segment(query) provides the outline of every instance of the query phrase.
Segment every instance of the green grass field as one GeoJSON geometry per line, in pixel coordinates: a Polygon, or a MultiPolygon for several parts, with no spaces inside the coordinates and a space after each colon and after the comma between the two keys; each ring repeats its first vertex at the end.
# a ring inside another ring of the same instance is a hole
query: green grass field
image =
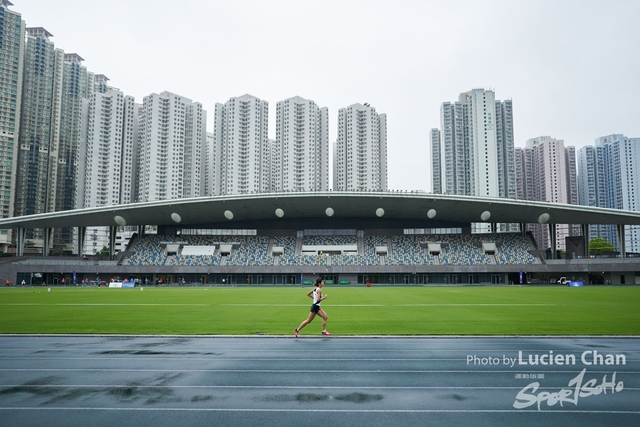
{"type": "MultiPolygon", "coordinates": [[[[323,290],[329,297],[322,305],[329,317],[328,331],[338,335],[640,335],[640,287],[449,287],[327,287],[323,290]]],[[[0,289],[0,333],[32,334],[154,334],[291,335],[300,322],[307,317],[311,301],[305,294],[312,287],[280,288],[161,288],[151,287],[128,289],[88,288],[37,288],[0,289]]],[[[303,330],[302,335],[319,335],[322,320],[318,317],[303,330]]]]}

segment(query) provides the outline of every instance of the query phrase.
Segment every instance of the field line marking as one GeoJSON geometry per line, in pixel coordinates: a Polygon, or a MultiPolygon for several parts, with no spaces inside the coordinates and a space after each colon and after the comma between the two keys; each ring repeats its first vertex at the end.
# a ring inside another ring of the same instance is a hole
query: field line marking
{"type": "Polygon", "coordinates": [[[211,304],[203,304],[199,303],[187,304],[177,303],[179,304],[161,303],[56,303],[52,304],[32,303],[0,303],[0,306],[211,306],[211,304]]]}
{"type": "MultiPolygon", "coordinates": [[[[308,307],[310,304],[282,304],[248,303],[230,303],[228,304],[217,304],[220,306],[226,306],[249,307],[308,307]]],[[[327,307],[383,307],[388,306],[383,304],[327,304],[325,303],[327,307]]]]}
{"type": "Polygon", "coordinates": [[[440,304],[433,304],[397,304],[392,306],[401,307],[405,307],[416,306],[420,307],[425,306],[554,306],[558,304],[536,303],[472,303],[466,304],[462,303],[440,304]]]}
{"type": "MultiPolygon", "coordinates": [[[[310,304],[280,304],[250,303],[230,303],[228,304],[217,304],[220,306],[236,306],[259,307],[308,307],[310,304]]],[[[383,307],[388,305],[380,304],[326,304],[325,302],[326,306],[337,307],[383,307]]]]}
{"type": "MultiPolygon", "coordinates": [[[[451,306],[526,306],[555,306],[558,304],[550,304],[542,303],[538,304],[532,303],[515,303],[511,304],[503,303],[497,303],[493,304],[489,303],[485,304],[481,303],[474,303],[464,304],[460,303],[444,304],[431,303],[423,304],[337,304],[325,303],[327,307],[337,308],[338,307],[410,307],[414,306],[419,307],[436,307],[440,306],[444,307],[451,306]]],[[[309,304],[286,304],[246,303],[240,303],[234,304],[228,303],[230,304],[219,304],[219,306],[236,306],[259,307],[305,307],[309,304]]]]}

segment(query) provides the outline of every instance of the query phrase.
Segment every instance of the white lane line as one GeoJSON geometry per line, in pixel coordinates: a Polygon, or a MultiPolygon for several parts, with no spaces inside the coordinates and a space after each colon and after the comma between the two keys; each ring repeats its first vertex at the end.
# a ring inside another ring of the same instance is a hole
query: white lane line
{"type": "MultiPolygon", "coordinates": [[[[547,353],[550,351],[558,352],[557,348],[542,349],[538,348],[529,349],[520,347],[516,349],[507,349],[503,348],[491,349],[477,349],[473,348],[467,349],[435,349],[426,347],[421,349],[369,349],[365,348],[359,349],[331,349],[332,353],[421,353],[442,352],[457,353],[500,352],[500,355],[504,354],[508,355],[515,354],[517,355],[518,351],[527,352],[547,353]]],[[[181,357],[190,355],[179,353],[179,349],[174,351],[169,348],[174,344],[162,345],[145,349],[114,349],[110,348],[104,349],[102,347],[92,348],[38,348],[34,349],[26,348],[6,348],[0,349],[0,356],[9,351],[54,354],[82,352],[86,352],[99,353],[107,351],[115,351],[130,352],[132,356],[134,352],[154,351],[177,352],[181,357]],[[154,348],[158,350],[151,350],[154,348]]],[[[233,349],[220,349],[212,348],[208,350],[200,350],[201,356],[208,356],[208,353],[224,352],[225,354],[234,353],[246,353],[252,349],[243,348],[233,349]]],[[[301,350],[293,349],[264,349],[260,348],[260,353],[303,353],[308,354],[308,349],[301,350]]],[[[636,348],[625,348],[615,347],[617,353],[625,352],[632,353],[640,350],[636,348]]],[[[580,355],[584,350],[566,350],[565,354],[573,354],[580,355]]],[[[152,354],[135,354],[135,356],[157,356],[152,354]]],[[[315,338],[311,334],[298,339],[315,338]]],[[[637,362],[640,360],[627,359],[627,362],[637,362]]],[[[215,358],[215,354],[210,354],[211,358],[215,358]]],[[[338,360],[355,360],[346,358],[338,360]]],[[[258,357],[254,360],[260,360],[258,357]]]]}
{"type": "MultiPolygon", "coordinates": [[[[228,361],[263,362],[306,362],[309,358],[267,358],[257,357],[253,358],[239,357],[219,357],[215,356],[207,357],[192,357],[188,354],[172,356],[148,354],[127,353],[120,354],[114,354],[108,357],[67,357],[63,356],[41,357],[4,356],[1,360],[36,361],[50,361],[57,360],[68,361],[72,360],[77,361],[92,361],[111,360],[120,362],[123,360],[138,360],[143,359],[164,360],[199,361],[209,362],[228,361]]],[[[341,362],[345,363],[352,362],[440,362],[444,361],[449,362],[466,362],[467,358],[323,358],[322,362],[341,362]]],[[[640,360],[632,360],[626,359],[627,364],[640,362],[640,360]]],[[[478,363],[473,366],[488,366],[478,363]]],[[[563,365],[543,365],[550,367],[563,365]]],[[[613,366],[620,367],[625,365],[615,365],[613,366]]]]}
{"type": "MultiPolygon", "coordinates": [[[[228,361],[265,362],[308,362],[309,358],[262,358],[214,357],[188,357],[188,354],[176,356],[170,356],[146,354],[125,353],[127,354],[115,354],[109,357],[66,357],[62,356],[46,357],[23,357],[19,356],[7,357],[2,358],[3,361],[10,360],[28,361],[57,360],[72,360],[76,361],[81,360],[109,360],[120,361],[130,359],[135,360],[149,358],[156,360],[209,361],[207,362],[228,361]]],[[[390,362],[423,362],[446,361],[466,361],[466,358],[322,358],[323,362],[335,361],[340,362],[375,362],[379,361],[390,362]]]]}
{"type": "Polygon", "coordinates": [[[479,409],[475,410],[420,409],[314,409],[270,409],[248,408],[200,408],[136,407],[132,408],[112,407],[0,407],[0,411],[15,411],[26,410],[31,411],[35,410],[44,411],[114,411],[133,412],[137,411],[146,412],[158,411],[175,412],[242,412],[265,413],[410,413],[465,413],[469,414],[478,413],[521,413],[552,414],[574,413],[597,414],[640,414],[640,410],[571,410],[567,409],[549,410],[540,411],[536,410],[503,410],[479,409]]]}
{"type": "MultiPolygon", "coordinates": [[[[88,371],[95,372],[177,372],[184,373],[197,372],[212,373],[216,372],[229,373],[304,373],[317,374],[319,370],[299,370],[293,369],[289,370],[279,369],[254,369],[181,369],[177,368],[171,369],[133,369],[111,368],[97,368],[90,367],[86,368],[0,368],[0,372],[84,372],[88,371]]],[[[371,373],[375,374],[388,373],[392,374],[407,373],[423,373],[427,374],[450,373],[480,374],[495,373],[504,373],[513,374],[516,370],[405,370],[379,370],[322,370],[322,373],[371,373]]],[[[576,370],[555,370],[551,371],[543,371],[546,373],[564,373],[575,374],[576,370]]],[[[629,374],[640,374],[640,371],[620,371],[620,373],[629,374]]],[[[523,373],[530,372],[544,372],[539,369],[522,370],[523,373]]],[[[588,373],[599,373],[610,374],[611,370],[605,371],[595,371],[592,370],[588,373]]]]}
{"type": "MultiPolygon", "coordinates": [[[[57,384],[45,384],[41,385],[35,384],[0,384],[0,387],[41,388],[104,388],[108,389],[117,388],[156,389],[243,389],[259,390],[263,389],[310,390],[318,389],[331,390],[440,390],[492,390],[496,389],[505,390],[522,390],[521,386],[480,386],[476,387],[472,386],[367,386],[315,386],[311,387],[297,386],[276,386],[226,385],[148,385],[107,385],[103,384],[93,385],[57,384]]],[[[640,388],[630,387],[625,387],[623,391],[640,391],[640,388]]],[[[555,390],[558,388],[553,386],[546,387],[538,387],[539,390],[550,389],[555,390]]]]}

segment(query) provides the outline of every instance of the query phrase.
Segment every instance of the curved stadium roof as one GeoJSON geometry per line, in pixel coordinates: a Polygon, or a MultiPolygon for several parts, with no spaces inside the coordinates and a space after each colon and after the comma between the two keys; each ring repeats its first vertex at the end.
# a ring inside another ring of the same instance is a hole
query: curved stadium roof
{"type": "Polygon", "coordinates": [[[467,226],[473,222],[510,223],[605,224],[623,225],[640,224],[640,212],[562,204],[508,199],[402,192],[328,192],[300,192],[266,193],[179,199],[90,208],[0,219],[0,229],[15,228],[42,228],[131,225],[153,225],[186,228],[286,228],[302,227],[309,228],[328,226],[351,228],[373,228],[467,226]]]}

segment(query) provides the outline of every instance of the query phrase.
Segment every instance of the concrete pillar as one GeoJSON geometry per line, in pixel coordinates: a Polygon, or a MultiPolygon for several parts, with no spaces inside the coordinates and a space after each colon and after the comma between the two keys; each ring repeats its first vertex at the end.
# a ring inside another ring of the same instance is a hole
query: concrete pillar
{"type": "Polygon", "coordinates": [[[557,258],[556,239],[556,224],[549,224],[550,243],[551,249],[551,255],[552,259],[556,259],[557,258]]]}
{"type": "Polygon", "coordinates": [[[22,227],[17,227],[16,232],[16,256],[22,256],[24,255],[24,251],[26,236],[26,229],[22,227]]]}
{"type": "Polygon", "coordinates": [[[86,234],[86,227],[78,227],[77,229],[78,243],[77,241],[78,247],[78,256],[81,258],[85,257],[84,256],[84,242],[86,234]]]}
{"type": "Polygon", "coordinates": [[[113,260],[115,252],[115,242],[116,238],[117,228],[116,226],[110,226],[109,229],[109,255],[111,260],[113,260]]]}
{"type": "Polygon", "coordinates": [[[43,251],[42,255],[46,257],[50,255],[50,249],[51,243],[53,239],[53,228],[44,228],[43,245],[43,251]]]}
{"type": "Polygon", "coordinates": [[[625,229],[625,225],[621,224],[620,224],[616,226],[617,230],[618,240],[620,248],[619,247],[620,257],[622,258],[626,258],[626,242],[625,229]]]}

